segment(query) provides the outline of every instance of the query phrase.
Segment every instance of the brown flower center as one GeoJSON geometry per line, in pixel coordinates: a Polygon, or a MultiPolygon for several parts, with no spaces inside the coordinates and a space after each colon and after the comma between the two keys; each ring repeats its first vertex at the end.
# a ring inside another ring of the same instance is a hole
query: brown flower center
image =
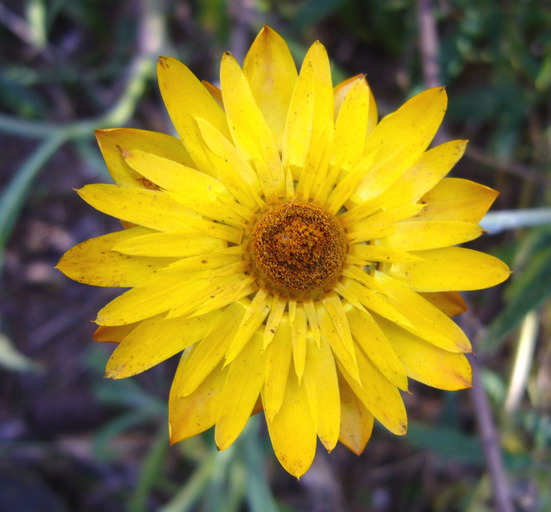
{"type": "Polygon", "coordinates": [[[346,245],[344,231],[331,215],[321,208],[311,204],[293,202],[280,205],[265,213],[256,224],[251,235],[251,248],[253,267],[258,276],[260,285],[284,297],[295,298],[317,298],[330,290],[339,277],[344,264],[346,253],[346,245]]]}

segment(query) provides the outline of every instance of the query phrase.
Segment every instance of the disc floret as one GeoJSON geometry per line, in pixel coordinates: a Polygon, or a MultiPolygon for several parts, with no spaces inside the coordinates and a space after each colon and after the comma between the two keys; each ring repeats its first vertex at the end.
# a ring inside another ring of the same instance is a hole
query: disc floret
{"type": "Polygon", "coordinates": [[[296,299],[318,298],[331,289],[340,276],[346,256],[346,241],[344,231],[334,218],[322,208],[313,204],[295,201],[282,204],[268,211],[262,215],[252,230],[250,244],[252,264],[260,285],[281,296],[296,299]]]}

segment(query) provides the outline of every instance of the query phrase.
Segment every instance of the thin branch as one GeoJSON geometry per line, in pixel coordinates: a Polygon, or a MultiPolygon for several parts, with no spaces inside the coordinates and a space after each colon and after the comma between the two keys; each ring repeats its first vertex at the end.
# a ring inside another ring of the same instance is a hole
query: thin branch
{"type": "MultiPolygon", "coordinates": [[[[417,11],[419,46],[424,86],[428,88],[442,86],[438,60],[439,46],[437,28],[432,7],[431,0],[417,0],[417,11]]],[[[496,170],[502,171],[529,181],[539,182],[547,185],[551,184],[551,179],[543,173],[524,165],[496,158],[469,144],[467,148],[465,156],[496,170]]],[[[449,139],[448,134],[441,128],[434,140],[438,143],[449,139]]]]}
{"type": "Polygon", "coordinates": [[[231,53],[239,62],[243,62],[246,52],[250,42],[250,31],[253,15],[256,10],[256,0],[230,0],[228,3],[228,11],[231,21],[230,44],[231,53]]]}
{"type": "Polygon", "coordinates": [[[348,509],[344,506],[343,492],[339,480],[334,473],[332,467],[328,462],[326,454],[321,451],[316,457],[310,470],[301,478],[300,482],[306,489],[310,497],[311,502],[310,509],[316,511],[336,510],[344,512],[348,509]]]}
{"type": "Polygon", "coordinates": [[[480,378],[480,365],[477,357],[470,358],[473,374],[473,385],[471,395],[478,426],[479,433],[485,458],[493,489],[495,510],[497,512],[514,512],[514,510],[509,489],[508,481],[502,461],[499,438],[490,410],[489,403],[480,378]]]}
{"type": "MultiPolygon", "coordinates": [[[[472,399],[487,467],[492,483],[496,512],[514,512],[505,472],[502,460],[498,434],[493,420],[489,403],[480,379],[480,365],[477,357],[472,357],[471,362],[473,373],[472,399]]],[[[419,37],[419,42],[424,82],[427,87],[436,87],[440,85],[439,78],[438,51],[438,39],[435,21],[430,0],[417,0],[417,10],[419,37]]],[[[479,337],[483,329],[479,322],[471,316],[465,313],[464,318],[471,339],[479,337]]]]}
{"type": "Polygon", "coordinates": [[[442,85],[440,79],[440,72],[438,62],[438,38],[435,19],[434,18],[430,0],[417,0],[417,12],[419,39],[419,45],[422,67],[424,85],[428,88],[433,88],[442,85]]]}
{"type": "Polygon", "coordinates": [[[483,164],[496,170],[502,171],[512,175],[514,175],[529,181],[539,182],[547,185],[551,184],[551,178],[540,172],[524,165],[508,161],[503,159],[499,159],[485,153],[471,144],[469,144],[466,151],[465,156],[479,163],[483,164]]]}
{"type": "MultiPolygon", "coordinates": [[[[478,357],[472,355],[469,359],[472,368],[473,382],[471,393],[472,402],[478,427],[479,435],[486,462],[486,466],[492,484],[495,512],[514,512],[514,508],[507,477],[502,458],[499,435],[491,412],[491,408],[481,380],[481,365],[478,357]]],[[[473,342],[473,347],[476,352],[477,342],[482,339],[484,328],[480,321],[467,311],[462,316],[462,326],[466,334],[473,342]]]]}
{"type": "Polygon", "coordinates": [[[38,173],[48,160],[64,143],[84,137],[93,137],[93,129],[120,125],[126,123],[134,113],[138,100],[142,96],[147,81],[154,71],[154,57],[163,41],[164,33],[164,22],[159,10],[159,3],[152,0],[143,0],[140,22],[140,36],[138,44],[138,53],[130,67],[130,75],[123,92],[116,104],[98,117],[73,122],[66,124],[56,124],[18,119],[12,116],[0,115],[0,131],[22,136],[37,137],[43,139],[38,147],[27,160],[16,172],[0,198],[0,272],[2,268],[5,244],[10,236],[33,182],[38,173]]]}
{"type": "Polygon", "coordinates": [[[0,23],[10,30],[13,33],[18,36],[21,40],[30,45],[33,45],[34,41],[28,26],[24,19],[19,16],[0,3],[0,23]]]}

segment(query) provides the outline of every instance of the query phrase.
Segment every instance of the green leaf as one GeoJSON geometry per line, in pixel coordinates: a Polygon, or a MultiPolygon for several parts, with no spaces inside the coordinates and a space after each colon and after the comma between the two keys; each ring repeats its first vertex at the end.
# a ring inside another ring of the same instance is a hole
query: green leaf
{"type": "Polygon", "coordinates": [[[145,418],[140,412],[130,412],[119,416],[101,426],[94,435],[93,442],[94,453],[99,460],[105,463],[115,460],[122,455],[119,451],[113,449],[112,443],[124,433],[144,424],[145,418]]]}
{"type": "Polygon", "coordinates": [[[242,435],[241,443],[243,446],[243,455],[245,459],[247,480],[247,501],[250,508],[251,512],[277,512],[279,509],[272,493],[266,472],[264,452],[260,443],[259,432],[258,418],[255,417],[250,419],[245,431],[242,435]]]}
{"type": "Polygon", "coordinates": [[[158,510],[158,512],[189,512],[192,510],[196,510],[195,506],[200,499],[205,493],[209,483],[213,479],[213,474],[217,466],[218,461],[217,457],[218,453],[214,449],[211,454],[205,458],[192,475],[188,478],[183,486],[173,497],[170,502],[158,510]]]}
{"type": "Polygon", "coordinates": [[[57,150],[65,141],[65,137],[55,132],[51,137],[47,139],[36,149],[16,172],[0,198],[0,270],[2,266],[4,249],[27,197],[34,179],[42,167],[46,162],[57,150]]]}
{"type": "Polygon", "coordinates": [[[484,466],[484,455],[479,441],[476,437],[467,435],[453,428],[447,427],[434,427],[422,425],[418,423],[410,422],[408,426],[408,431],[403,440],[410,444],[421,449],[427,449],[435,452],[439,455],[445,458],[460,459],[465,462],[480,466],[484,466]]]}
{"type": "Polygon", "coordinates": [[[162,428],[153,442],[141,468],[140,473],[134,494],[131,497],[128,503],[128,512],[144,512],[148,510],[147,505],[147,498],[157,482],[162,478],[169,446],[166,428],[162,428]]]}
{"type": "MultiPolygon", "coordinates": [[[[456,429],[448,427],[434,427],[422,425],[411,421],[408,426],[408,430],[407,435],[402,439],[407,443],[421,449],[431,450],[440,456],[446,459],[457,459],[467,463],[483,467],[485,463],[484,453],[483,448],[479,439],[473,435],[468,435],[456,429]]],[[[513,470],[520,471],[530,466],[532,462],[530,457],[520,454],[503,453],[504,464],[508,469],[513,470]]]]}
{"type": "Polygon", "coordinates": [[[294,21],[298,29],[302,30],[309,26],[311,26],[329,16],[342,9],[350,0],[307,0],[302,2],[296,12],[294,21]]]}
{"type": "Polygon", "coordinates": [[[0,366],[12,370],[20,372],[27,372],[31,371],[36,372],[41,370],[42,368],[40,364],[30,359],[17,350],[9,338],[0,332],[0,366]]]}
{"type": "MultiPolygon", "coordinates": [[[[531,245],[531,249],[523,254],[523,264],[516,268],[506,292],[507,302],[504,308],[488,328],[484,337],[485,341],[480,346],[481,352],[486,352],[492,350],[499,344],[503,337],[516,327],[524,316],[529,312],[539,307],[547,297],[551,296],[551,233],[541,232],[531,245]]],[[[524,244],[520,241],[519,245],[521,252],[524,244]]]]}

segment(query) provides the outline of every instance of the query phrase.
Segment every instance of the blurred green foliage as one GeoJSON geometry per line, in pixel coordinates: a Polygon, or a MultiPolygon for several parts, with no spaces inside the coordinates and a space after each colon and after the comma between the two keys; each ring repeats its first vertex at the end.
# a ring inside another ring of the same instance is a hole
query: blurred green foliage
{"type": "MultiPolygon", "coordinates": [[[[2,257],[39,175],[59,151],[69,150],[81,160],[75,167],[90,169],[98,176],[104,166],[93,142],[93,128],[129,125],[150,128],[165,122],[154,84],[154,62],[159,52],[182,58],[205,79],[216,81],[218,54],[240,36],[250,39],[264,23],[274,26],[285,37],[298,61],[315,38],[324,41],[337,68],[335,79],[367,72],[383,113],[396,107],[402,99],[423,87],[423,60],[418,47],[418,3],[406,0],[326,0],[231,2],[224,0],[181,2],[110,2],[106,0],[31,0],[2,2],[0,35],[0,132],[7,141],[3,146],[17,149],[20,139],[21,155],[1,162],[0,251],[2,257]]],[[[499,207],[513,210],[551,205],[551,102],[551,9],[548,1],[433,0],[431,13],[440,37],[438,55],[441,82],[447,86],[450,98],[446,130],[458,137],[470,137],[472,148],[457,172],[502,190],[499,207]]],[[[551,307],[551,226],[520,228],[483,241],[487,249],[504,257],[515,271],[502,292],[471,296],[477,314],[483,321],[478,352],[488,366],[482,377],[493,407],[518,510],[545,512],[551,509],[549,474],[551,470],[551,307]],[[530,312],[537,312],[539,342],[522,388],[523,400],[513,411],[503,412],[510,384],[510,369],[516,365],[514,348],[525,343],[518,329],[530,312]]],[[[169,450],[166,432],[166,381],[146,388],[140,380],[109,382],[99,380],[105,361],[103,352],[90,355],[86,364],[96,380],[95,397],[111,416],[93,435],[94,456],[104,464],[125,464],[125,453],[112,449],[123,435],[144,430],[151,439],[137,474],[134,488],[119,500],[129,512],[148,511],[163,498],[162,512],[241,510],[258,511],[293,510],[274,497],[271,487],[290,487],[286,475],[266,471],[266,461],[274,459],[255,418],[237,443],[223,453],[216,453],[210,432],[169,450]]],[[[429,426],[430,413],[423,414],[423,391],[419,390],[421,405],[404,441],[404,449],[432,453],[435,476],[449,462],[460,466],[455,478],[430,489],[418,474],[401,480],[401,510],[489,512],[491,493],[476,430],[459,422],[461,401],[439,397],[447,405],[429,426]]],[[[345,496],[350,510],[392,510],[376,507],[376,490],[363,482],[345,496]]],[[[374,443],[390,443],[376,432],[374,443]]],[[[408,457],[397,453],[398,465],[408,457]]],[[[378,463],[389,462],[379,455],[378,463]]],[[[367,456],[360,463],[371,464],[367,456]]]]}

